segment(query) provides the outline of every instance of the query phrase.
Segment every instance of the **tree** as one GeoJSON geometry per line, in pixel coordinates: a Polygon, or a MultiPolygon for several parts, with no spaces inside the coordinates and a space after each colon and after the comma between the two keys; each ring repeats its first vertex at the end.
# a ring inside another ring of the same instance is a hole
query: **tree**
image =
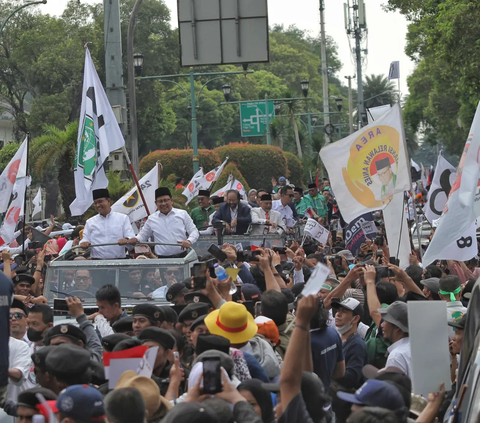
{"type": "Polygon", "coordinates": [[[6,168],[8,164],[11,160],[18,150],[20,146],[20,143],[13,143],[13,142],[5,145],[0,151],[0,174],[6,168]]]}
{"type": "MultiPolygon", "coordinates": [[[[57,182],[62,199],[62,203],[66,216],[70,217],[70,212],[69,205],[75,200],[75,191],[73,165],[74,164],[78,127],[78,122],[72,122],[67,125],[64,130],[51,126],[45,127],[44,134],[40,137],[33,140],[30,150],[30,156],[31,162],[35,164],[35,171],[39,178],[43,178],[47,171],[51,171],[54,177],[53,182],[57,182]]],[[[52,201],[49,197],[49,190],[47,186],[47,202],[52,201]]]]}
{"type": "Polygon", "coordinates": [[[365,101],[365,107],[371,108],[394,103],[397,99],[398,94],[393,83],[388,81],[387,77],[384,75],[372,75],[368,76],[363,84],[363,93],[365,101]]]}

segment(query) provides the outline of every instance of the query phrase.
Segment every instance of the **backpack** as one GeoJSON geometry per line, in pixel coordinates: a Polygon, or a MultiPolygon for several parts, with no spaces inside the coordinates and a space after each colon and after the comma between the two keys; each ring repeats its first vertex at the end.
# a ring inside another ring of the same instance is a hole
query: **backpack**
{"type": "Polygon", "coordinates": [[[378,334],[376,323],[372,322],[365,336],[365,340],[367,348],[368,355],[368,359],[369,363],[379,369],[384,368],[386,364],[388,352],[388,347],[392,344],[382,336],[378,334]]]}

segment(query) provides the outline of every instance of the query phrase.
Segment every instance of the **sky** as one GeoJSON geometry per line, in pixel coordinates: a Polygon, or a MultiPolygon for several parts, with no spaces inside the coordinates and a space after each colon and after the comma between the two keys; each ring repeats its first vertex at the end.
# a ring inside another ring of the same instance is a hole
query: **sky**
{"type": "MultiPolygon", "coordinates": [[[[384,12],[382,6],[388,0],[365,0],[368,34],[368,49],[367,60],[363,68],[363,75],[380,74],[388,75],[390,63],[398,60],[400,64],[400,87],[402,95],[409,93],[406,80],[408,76],[414,69],[414,64],[406,55],[404,51],[406,41],[407,25],[406,19],[398,12],[384,12]]],[[[299,29],[306,30],[311,36],[317,36],[320,31],[319,0],[268,0],[269,25],[282,24],[286,27],[296,25],[299,29]]],[[[325,6],[325,26],[326,34],[332,37],[338,45],[339,57],[343,65],[339,75],[341,81],[348,82],[342,77],[356,74],[356,66],[353,60],[344,26],[344,18],[343,3],[347,0],[324,0],[325,6]]],[[[54,15],[61,14],[68,0],[48,0],[48,4],[39,6],[41,11],[54,15]]],[[[164,0],[172,13],[172,26],[177,28],[177,0],[164,0]]],[[[80,0],[83,2],[98,3],[100,0],[80,0]]],[[[354,47],[354,39],[350,44],[354,47]]]]}

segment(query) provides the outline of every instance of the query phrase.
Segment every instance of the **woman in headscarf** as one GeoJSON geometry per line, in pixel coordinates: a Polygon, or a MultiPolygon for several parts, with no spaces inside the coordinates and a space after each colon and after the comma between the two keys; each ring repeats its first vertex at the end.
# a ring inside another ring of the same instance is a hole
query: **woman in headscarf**
{"type": "Polygon", "coordinates": [[[237,388],[241,395],[250,403],[257,413],[262,419],[263,423],[274,423],[275,419],[272,400],[270,393],[262,387],[262,381],[255,379],[249,379],[249,380],[242,382],[237,388]]]}

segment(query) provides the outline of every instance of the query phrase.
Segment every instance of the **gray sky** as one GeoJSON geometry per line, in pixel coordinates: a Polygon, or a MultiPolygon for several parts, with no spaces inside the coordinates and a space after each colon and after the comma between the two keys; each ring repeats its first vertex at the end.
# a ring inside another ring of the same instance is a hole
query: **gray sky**
{"type": "MultiPolygon", "coordinates": [[[[383,11],[381,6],[387,0],[365,0],[368,32],[368,52],[366,64],[363,68],[363,74],[388,74],[390,63],[395,60],[400,60],[401,91],[404,95],[407,91],[406,77],[414,70],[414,65],[404,52],[407,23],[404,17],[398,13],[387,13],[383,11]]],[[[319,19],[319,0],[268,0],[270,25],[277,24],[282,24],[286,27],[293,24],[314,36],[318,35],[320,30],[319,19]]],[[[343,64],[340,74],[340,80],[344,80],[343,76],[356,74],[356,68],[349,48],[348,39],[344,27],[343,0],[325,0],[326,33],[334,38],[338,46],[339,56],[343,64]]],[[[41,11],[55,15],[61,14],[67,0],[48,0],[48,4],[39,6],[41,11]]],[[[177,27],[176,0],[164,0],[172,12],[172,26],[177,27]]],[[[80,0],[83,2],[98,3],[100,0],[80,0]]],[[[353,39],[350,45],[354,46],[353,39]]]]}

